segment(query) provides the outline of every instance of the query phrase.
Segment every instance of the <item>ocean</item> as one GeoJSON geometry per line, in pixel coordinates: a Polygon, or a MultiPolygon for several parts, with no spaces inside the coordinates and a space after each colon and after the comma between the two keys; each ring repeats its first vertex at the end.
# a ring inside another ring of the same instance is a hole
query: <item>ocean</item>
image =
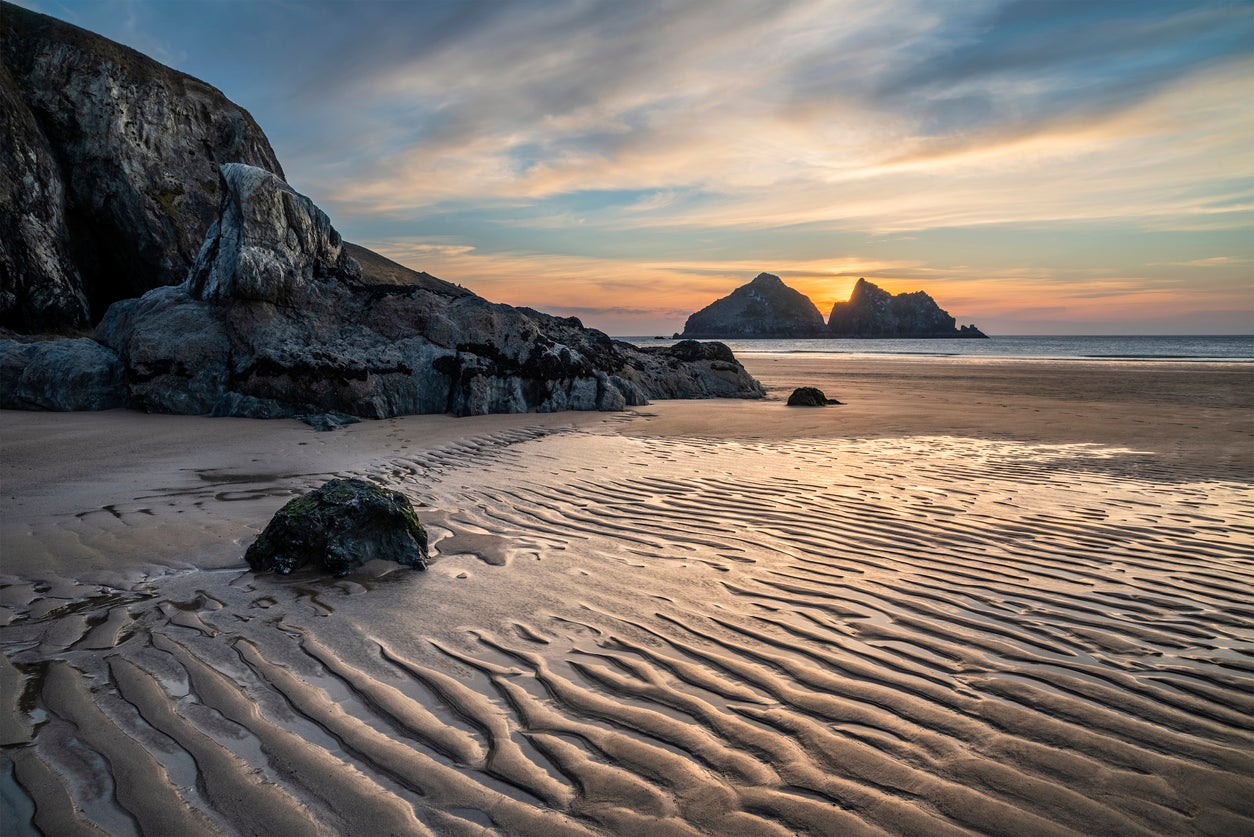
{"type": "MultiPolygon", "coordinates": [[[[1225,335],[1221,336],[1008,336],[985,339],[744,339],[723,341],[736,353],[792,354],[797,353],[866,356],[914,356],[948,358],[1195,362],[1254,363],[1254,335],[1225,335]]],[[[617,339],[645,347],[672,345],[678,341],[650,336],[624,336],[617,339]]]]}

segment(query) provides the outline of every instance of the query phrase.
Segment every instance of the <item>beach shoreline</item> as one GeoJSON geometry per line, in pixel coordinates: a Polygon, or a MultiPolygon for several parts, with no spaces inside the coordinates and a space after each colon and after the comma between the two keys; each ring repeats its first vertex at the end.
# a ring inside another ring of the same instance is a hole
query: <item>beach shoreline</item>
{"type": "Polygon", "coordinates": [[[178,827],[189,833],[249,833],[260,809],[267,828],[294,833],[623,833],[996,833],[1227,834],[1254,826],[1250,684],[1254,682],[1252,437],[1250,370],[1216,365],[849,359],[746,354],[744,364],[767,387],[767,400],[663,401],[622,413],[395,418],[318,433],[297,422],[132,414],[1,414],[1,781],[15,832],[178,827]],[[373,563],[344,579],[253,575],[242,552],[281,503],[332,476],[361,476],[407,493],[432,535],[434,563],[424,574],[373,563]],[[817,385],[842,406],[787,408],[788,392],[817,385]]]}

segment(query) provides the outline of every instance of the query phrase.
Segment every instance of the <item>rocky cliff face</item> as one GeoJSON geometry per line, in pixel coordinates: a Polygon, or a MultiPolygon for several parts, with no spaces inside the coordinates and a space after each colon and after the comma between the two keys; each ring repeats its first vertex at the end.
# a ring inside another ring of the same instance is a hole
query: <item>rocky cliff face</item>
{"type": "Polygon", "coordinates": [[[929,295],[921,291],[893,295],[860,277],[848,301],[835,303],[829,317],[828,326],[830,336],[837,337],[943,338],[950,337],[986,337],[974,325],[955,328],[955,319],[937,305],[929,295]]]}
{"type": "Polygon", "coordinates": [[[287,185],[267,140],[249,116],[212,88],[105,39],[39,14],[0,3],[0,126],[14,145],[0,162],[0,335],[0,406],[29,409],[104,409],[124,405],[151,411],[267,418],[339,414],[370,418],[449,411],[459,415],[536,410],[615,410],[656,397],[762,397],[763,391],[723,345],[686,344],[648,352],[610,338],[575,321],[490,303],[463,288],[407,268],[342,240],[324,212],[287,185]],[[99,318],[93,339],[37,339],[40,332],[81,332],[99,318]]]}
{"type": "Polygon", "coordinates": [[[96,338],[115,353],[125,371],[124,397],[129,405],[149,411],[268,418],[334,412],[367,418],[448,411],[458,415],[563,410],[615,410],[646,403],[648,398],[761,397],[764,392],[722,344],[683,343],[663,350],[644,351],[568,320],[492,303],[466,291],[420,274],[418,283],[372,282],[345,247],[324,213],[273,175],[251,167],[227,164],[222,171],[221,210],[184,285],[154,289],[140,298],[114,304],[96,331],[96,338]]]}
{"type": "Polygon", "coordinates": [[[680,337],[697,339],[772,338],[806,338],[826,335],[822,314],[807,297],[784,284],[778,276],[762,272],[752,281],[690,316],[680,337]]]}
{"type": "Polygon", "coordinates": [[[264,134],[250,116],[214,88],[111,41],[49,17],[5,3],[0,8],[0,128],[13,144],[0,171],[0,326],[24,332],[81,330],[99,319],[110,304],[156,287],[183,282],[218,208],[218,166],[228,162],[245,162],[281,175],[282,170],[264,134]]]}

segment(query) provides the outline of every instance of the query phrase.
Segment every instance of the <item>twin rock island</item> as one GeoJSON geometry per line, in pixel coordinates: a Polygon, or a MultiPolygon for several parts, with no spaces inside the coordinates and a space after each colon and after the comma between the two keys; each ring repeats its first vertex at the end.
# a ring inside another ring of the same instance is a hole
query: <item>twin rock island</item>
{"type": "Polygon", "coordinates": [[[956,327],[956,320],[940,307],[923,291],[893,295],[862,278],[858,280],[848,301],[835,303],[826,322],[813,302],[800,292],[788,286],[776,275],[762,272],[752,281],[690,316],[682,332],[673,336],[678,339],[906,338],[986,338],[973,324],[956,327]]]}

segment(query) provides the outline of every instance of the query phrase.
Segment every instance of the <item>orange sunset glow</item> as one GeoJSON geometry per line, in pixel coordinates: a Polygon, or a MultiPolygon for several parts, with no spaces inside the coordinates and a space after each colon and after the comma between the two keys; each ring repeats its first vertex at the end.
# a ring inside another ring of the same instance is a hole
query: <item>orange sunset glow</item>
{"type": "Polygon", "coordinates": [[[120,16],[109,2],[24,0],[209,78],[261,119],[294,185],[326,208],[346,237],[411,266],[469,287],[490,299],[581,317],[588,325],[616,334],[671,333],[693,311],[767,270],[810,296],[825,313],[862,275],[893,291],[925,289],[958,318],[997,333],[1246,333],[1254,331],[1253,154],[1254,15],[1244,3],[894,2],[869,4],[838,0],[720,4],[489,4],[474,20],[457,16],[457,4],[357,4],[350,16],[333,4],[296,16],[266,4],[239,4],[225,17],[210,3],[131,2],[120,16]]]}

